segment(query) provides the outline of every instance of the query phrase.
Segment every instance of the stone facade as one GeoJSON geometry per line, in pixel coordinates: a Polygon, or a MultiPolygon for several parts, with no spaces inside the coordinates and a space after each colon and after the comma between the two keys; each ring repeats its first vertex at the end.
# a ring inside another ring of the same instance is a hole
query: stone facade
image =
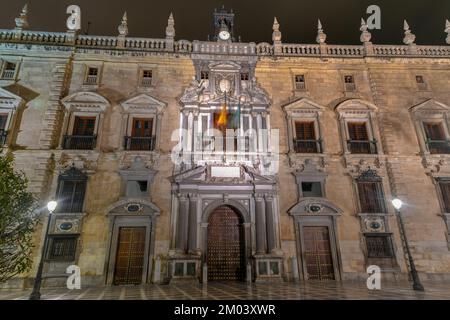
{"type": "MultiPolygon", "coordinates": [[[[44,273],[59,275],[70,263],[80,266],[84,285],[114,284],[119,228],[146,227],[142,282],[207,281],[207,258],[208,218],[217,206],[230,205],[243,216],[246,279],[256,281],[309,279],[305,227],[327,227],[334,279],[365,279],[367,265],[378,264],[390,279],[406,278],[408,269],[391,199],[399,196],[406,204],[403,210],[408,238],[419,273],[424,278],[450,280],[450,216],[446,207],[446,194],[440,183],[450,177],[450,158],[445,148],[438,146],[436,153],[424,126],[425,121],[440,124],[446,141],[450,139],[448,116],[450,109],[450,46],[422,46],[413,44],[394,46],[372,44],[364,27],[361,46],[329,46],[320,24],[317,45],[282,43],[279,23],[275,19],[273,43],[244,43],[218,39],[213,42],[175,40],[174,18],[169,16],[166,39],[129,38],[125,14],[118,37],[109,37],[28,31],[21,28],[0,31],[1,78],[0,83],[0,114],[6,115],[4,153],[13,152],[17,171],[22,169],[30,180],[30,189],[44,202],[62,195],[64,181],[86,182],[82,209],[55,213],[49,233],[52,238],[62,233],[76,236],[73,259],[47,261],[44,273]],[[240,114],[240,126],[255,130],[257,136],[266,129],[278,130],[278,138],[256,138],[253,154],[245,146],[230,153],[212,155],[195,144],[197,135],[214,127],[213,115],[225,104],[240,114]],[[151,145],[146,152],[132,146],[134,119],[151,119],[151,145]],[[299,120],[314,123],[316,152],[299,152],[296,127],[299,120]],[[376,183],[382,196],[379,210],[365,213],[358,182],[376,183]],[[84,149],[73,147],[77,117],[93,119],[92,138],[84,149]],[[349,123],[365,123],[368,152],[356,152],[349,123]],[[391,247],[389,257],[368,254],[369,238],[378,235],[391,247]],[[303,183],[319,183],[320,195],[304,196],[303,183]]],[[[39,228],[35,235],[34,265],[30,272],[9,282],[8,286],[29,286],[36,272],[45,233],[39,228]]],[[[63,280],[53,277],[45,282],[49,286],[63,280]]]]}

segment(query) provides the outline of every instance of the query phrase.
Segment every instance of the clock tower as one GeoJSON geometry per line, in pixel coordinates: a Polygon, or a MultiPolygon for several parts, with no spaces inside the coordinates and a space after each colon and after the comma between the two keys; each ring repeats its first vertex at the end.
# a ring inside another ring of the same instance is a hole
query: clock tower
{"type": "Polygon", "coordinates": [[[215,41],[235,41],[234,34],[234,14],[233,10],[227,11],[223,5],[221,9],[215,9],[213,15],[214,30],[214,34],[210,40],[215,41]]]}

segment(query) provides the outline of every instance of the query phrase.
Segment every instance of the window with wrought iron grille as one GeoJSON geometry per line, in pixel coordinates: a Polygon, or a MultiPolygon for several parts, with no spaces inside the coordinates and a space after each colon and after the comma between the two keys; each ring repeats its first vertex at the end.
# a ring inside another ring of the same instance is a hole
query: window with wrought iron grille
{"type": "Polygon", "coordinates": [[[294,77],[295,85],[295,89],[298,90],[306,90],[306,85],[305,76],[301,74],[302,75],[295,75],[294,77]]]}
{"type": "Polygon", "coordinates": [[[369,125],[366,121],[358,122],[351,121],[347,122],[347,127],[349,139],[347,142],[349,152],[353,154],[377,154],[376,144],[375,140],[369,138],[369,134],[367,128],[369,125]]]}
{"type": "Polygon", "coordinates": [[[153,74],[152,70],[143,70],[142,72],[141,83],[140,83],[142,87],[150,87],[152,84],[153,74]]]}
{"type": "Polygon", "coordinates": [[[61,213],[79,213],[83,212],[84,200],[87,182],[87,177],[81,172],[74,168],[72,168],[67,171],[59,176],[57,195],[58,206],[57,207],[57,211],[61,213]]]}
{"type": "Polygon", "coordinates": [[[441,193],[442,203],[443,209],[445,213],[450,213],[450,179],[439,179],[438,181],[438,185],[441,193]]]}
{"type": "Polygon", "coordinates": [[[1,77],[1,78],[6,80],[13,79],[15,78],[17,65],[16,63],[9,62],[5,62],[3,66],[1,77]]]}
{"type": "Polygon", "coordinates": [[[356,90],[356,87],[353,75],[345,75],[344,78],[345,90],[351,92],[356,90]]]}
{"type": "Polygon", "coordinates": [[[385,201],[381,178],[372,171],[369,170],[356,179],[360,206],[360,212],[365,213],[386,213],[385,201]]]}
{"type": "Polygon", "coordinates": [[[49,236],[49,245],[47,253],[47,259],[51,260],[64,261],[73,261],[75,260],[78,236],[49,236]]]}
{"type": "Polygon", "coordinates": [[[393,257],[393,253],[392,242],[390,235],[376,234],[366,234],[365,236],[368,258],[389,258],[393,257]]]}

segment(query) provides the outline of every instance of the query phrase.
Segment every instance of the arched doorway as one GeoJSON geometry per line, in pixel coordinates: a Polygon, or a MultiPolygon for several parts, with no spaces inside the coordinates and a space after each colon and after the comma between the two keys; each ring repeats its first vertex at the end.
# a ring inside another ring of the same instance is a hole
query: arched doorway
{"type": "Polygon", "coordinates": [[[242,217],[236,210],[231,207],[226,205],[222,205],[214,210],[209,217],[208,224],[207,249],[208,281],[227,280],[241,281],[245,279],[245,245],[243,221],[242,217]]]}

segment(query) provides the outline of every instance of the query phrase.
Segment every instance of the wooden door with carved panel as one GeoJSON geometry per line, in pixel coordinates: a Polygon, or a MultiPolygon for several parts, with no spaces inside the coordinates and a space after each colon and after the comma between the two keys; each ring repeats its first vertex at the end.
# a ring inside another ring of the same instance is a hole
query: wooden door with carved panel
{"type": "Polygon", "coordinates": [[[329,230],[327,226],[303,226],[304,252],[304,257],[306,264],[307,279],[311,280],[334,280],[335,278],[332,253],[331,248],[329,230]]]}
{"type": "Polygon", "coordinates": [[[146,227],[120,227],[119,232],[116,261],[115,265],[114,280],[114,285],[135,284],[141,284],[142,280],[144,261],[145,242],[146,234],[146,227]]]}
{"type": "Polygon", "coordinates": [[[220,206],[212,213],[209,219],[208,229],[207,250],[208,280],[227,280],[242,281],[245,277],[245,259],[244,230],[241,216],[228,206],[220,206]]]}

